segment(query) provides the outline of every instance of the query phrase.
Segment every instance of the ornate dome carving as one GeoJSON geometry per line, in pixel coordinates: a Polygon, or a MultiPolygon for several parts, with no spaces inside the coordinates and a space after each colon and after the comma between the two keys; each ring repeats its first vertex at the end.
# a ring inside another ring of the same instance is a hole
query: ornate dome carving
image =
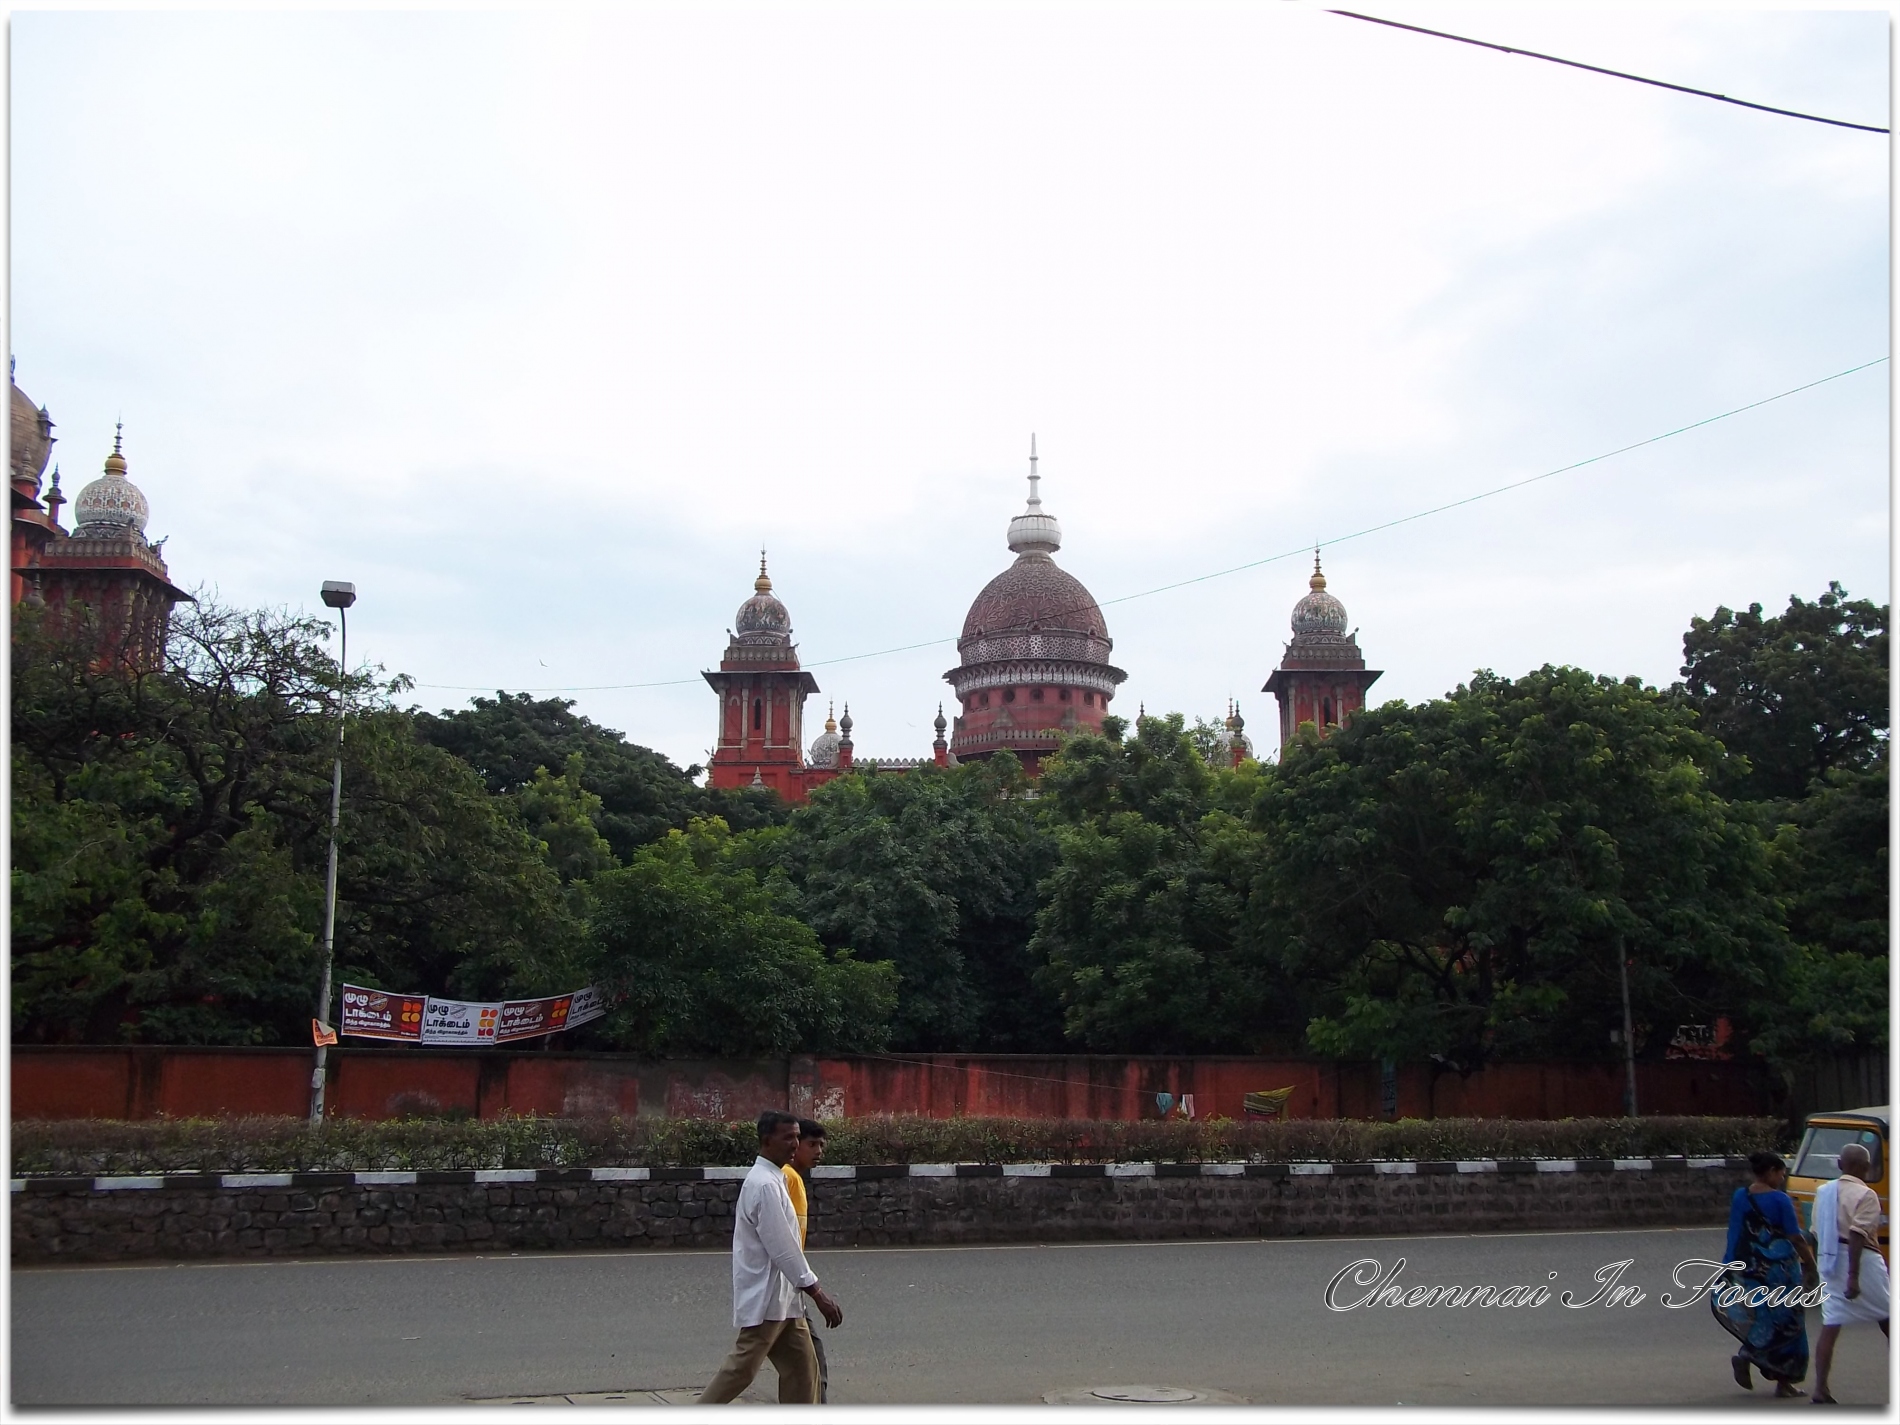
{"type": "Polygon", "coordinates": [[[104,463],[104,474],[83,487],[74,503],[77,537],[122,537],[129,532],[142,536],[149,517],[149,506],[145,496],[126,476],[127,465],[122,453],[122,424],[112,451],[104,463]]]}
{"type": "Polygon", "coordinates": [[[762,551],[760,572],[755,582],[755,594],[741,605],[735,617],[734,626],[735,641],[742,644],[789,644],[791,633],[788,610],[772,593],[772,583],[767,573],[765,556],[762,551]]]}
{"type": "Polygon", "coordinates": [[[1326,591],[1326,579],[1320,569],[1319,555],[1316,551],[1314,572],[1309,581],[1310,592],[1294,606],[1290,625],[1296,637],[1342,638],[1347,630],[1347,611],[1339,600],[1326,591]]]}
{"type": "Polygon", "coordinates": [[[1038,492],[1037,456],[1032,436],[1030,494],[1025,512],[1010,520],[1008,546],[1018,554],[1013,564],[989,581],[970,606],[958,644],[961,664],[967,665],[1014,659],[1062,659],[1106,664],[1113,649],[1100,608],[1081,582],[1057,566],[1051,555],[1060,548],[1061,532],[1055,517],[1044,512],[1038,492]]]}
{"type": "Polygon", "coordinates": [[[1087,589],[1044,553],[1025,553],[984,587],[969,609],[958,646],[965,664],[1009,658],[1065,658],[1107,663],[1113,648],[1099,607],[1087,589]]]}
{"type": "Polygon", "coordinates": [[[51,433],[53,425],[44,408],[37,408],[18,386],[10,383],[10,466],[12,479],[32,482],[36,487],[48,464],[54,439],[51,433]]]}

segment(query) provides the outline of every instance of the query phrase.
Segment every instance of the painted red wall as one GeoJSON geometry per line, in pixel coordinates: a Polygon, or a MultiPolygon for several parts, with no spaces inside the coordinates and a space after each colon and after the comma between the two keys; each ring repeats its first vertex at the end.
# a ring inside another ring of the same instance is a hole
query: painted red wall
{"type": "MultiPolygon", "coordinates": [[[[1194,1095],[1197,1116],[1242,1117],[1244,1093],[1294,1088],[1288,1114],[1300,1118],[1383,1118],[1381,1073],[1377,1064],[1239,1057],[935,1056],[740,1061],[653,1061],[608,1054],[347,1048],[332,1050],[329,1103],[337,1115],[377,1119],[413,1114],[653,1115],[734,1120],[790,1103],[824,1117],[877,1113],[1118,1119],[1155,1117],[1155,1094],[1194,1095]]],[[[13,1118],[300,1115],[308,1111],[309,1050],[17,1046],[11,1051],[13,1118]]],[[[1497,1064],[1466,1079],[1413,1064],[1397,1069],[1397,1116],[1551,1118],[1620,1115],[1624,1078],[1614,1064],[1497,1064]]],[[[1645,1114],[1755,1114],[1771,1112],[1769,1094],[1743,1063],[1684,1061],[1638,1065],[1639,1104],[1645,1114]]]]}

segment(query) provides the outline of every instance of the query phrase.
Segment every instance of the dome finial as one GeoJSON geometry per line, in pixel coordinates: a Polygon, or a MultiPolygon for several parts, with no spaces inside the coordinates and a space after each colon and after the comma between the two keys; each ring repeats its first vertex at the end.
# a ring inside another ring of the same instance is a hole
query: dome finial
{"type": "Polygon", "coordinates": [[[1320,546],[1316,543],[1314,570],[1309,582],[1309,587],[1315,590],[1320,590],[1326,588],[1326,579],[1321,571],[1320,546]]]}
{"type": "Polygon", "coordinates": [[[834,704],[828,702],[827,718],[824,725],[824,732],[829,733],[836,733],[838,726],[834,714],[834,704]]]}
{"type": "Polygon", "coordinates": [[[755,582],[755,591],[762,593],[771,592],[772,584],[767,572],[766,550],[762,547],[759,574],[755,582]]]}
{"type": "Polygon", "coordinates": [[[104,463],[104,469],[107,475],[125,476],[127,465],[122,450],[123,419],[116,423],[114,446],[104,463]]]}
{"type": "Polygon", "coordinates": [[[1025,511],[1011,520],[1007,538],[1008,547],[1017,554],[1051,555],[1061,547],[1061,532],[1059,523],[1053,516],[1044,512],[1039,492],[1039,477],[1036,438],[1032,432],[1030,458],[1029,495],[1025,511]]]}

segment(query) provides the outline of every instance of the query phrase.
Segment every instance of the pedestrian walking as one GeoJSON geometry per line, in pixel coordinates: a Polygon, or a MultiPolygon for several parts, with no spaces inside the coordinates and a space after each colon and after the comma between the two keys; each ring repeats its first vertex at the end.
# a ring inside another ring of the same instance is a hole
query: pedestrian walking
{"type": "Polygon", "coordinates": [[[795,1115],[767,1109],[758,1120],[759,1155],[743,1183],[735,1206],[733,1252],[733,1323],[738,1332],[735,1347],[696,1403],[725,1404],[744,1392],[769,1358],[778,1375],[780,1404],[809,1404],[818,1402],[818,1367],[811,1334],[800,1309],[800,1293],[810,1298],[831,1328],[842,1324],[843,1310],[822,1287],[803,1256],[797,1219],[782,1171],[799,1144],[799,1122],[795,1115]]]}
{"type": "Polygon", "coordinates": [[[1746,1298],[1723,1304],[1721,1292],[1711,1292],[1709,1299],[1718,1321],[1741,1342],[1741,1349],[1730,1359],[1734,1378],[1745,1389],[1754,1389],[1751,1367],[1776,1384],[1776,1397],[1798,1397],[1797,1383],[1806,1377],[1810,1357],[1803,1305],[1788,1303],[1787,1297],[1815,1284],[1815,1252],[1802,1234],[1794,1203],[1785,1191],[1786,1162],[1773,1152],[1756,1152],[1749,1160],[1756,1179],[1734,1192],[1724,1261],[1742,1265],[1729,1273],[1728,1284],[1755,1295],[1753,1304],[1746,1298]]]}
{"type": "Polygon", "coordinates": [[[1878,1195],[1863,1181],[1871,1166],[1871,1157],[1864,1145],[1848,1144],[1837,1157],[1839,1176],[1818,1189],[1811,1214],[1820,1272],[1827,1289],[1815,1354],[1816,1377],[1813,1398],[1815,1404],[1837,1403],[1827,1387],[1836,1341],[1844,1324],[1877,1323],[1884,1336],[1889,1334],[1889,1278],[1886,1264],[1878,1249],[1878,1232],[1881,1216],[1878,1195]]]}
{"type": "MultiPolygon", "coordinates": [[[[826,1144],[826,1129],[816,1120],[799,1119],[799,1145],[783,1172],[798,1224],[801,1251],[808,1245],[809,1225],[809,1181],[815,1168],[822,1162],[826,1144]]],[[[817,1363],[819,1383],[818,1403],[828,1403],[828,1362],[823,1341],[812,1320],[811,1307],[808,1301],[803,1309],[817,1363]]]]}

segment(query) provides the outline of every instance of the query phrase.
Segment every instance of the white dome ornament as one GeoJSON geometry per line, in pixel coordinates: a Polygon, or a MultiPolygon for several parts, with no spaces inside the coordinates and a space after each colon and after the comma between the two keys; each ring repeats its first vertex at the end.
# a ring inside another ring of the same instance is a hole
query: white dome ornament
{"type": "Polygon", "coordinates": [[[135,534],[141,541],[149,516],[149,506],[145,496],[126,476],[127,465],[122,452],[122,421],[117,428],[113,452],[106,458],[103,475],[84,486],[74,502],[75,538],[123,538],[135,534]]]}
{"type": "Polygon", "coordinates": [[[1033,554],[1050,555],[1061,548],[1061,527],[1054,516],[1044,513],[1039,494],[1039,479],[1035,437],[1032,433],[1029,477],[1030,492],[1024,513],[1013,518],[1008,527],[1007,540],[1009,549],[1018,555],[1033,554]]]}
{"type": "Polygon", "coordinates": [[[823,732],[811,745],[808,756],[808,765],[814,768],[827,769],[836,768],[841,740],[838,730],[838,725],[828,705],[828,713],[823,732]]]}

